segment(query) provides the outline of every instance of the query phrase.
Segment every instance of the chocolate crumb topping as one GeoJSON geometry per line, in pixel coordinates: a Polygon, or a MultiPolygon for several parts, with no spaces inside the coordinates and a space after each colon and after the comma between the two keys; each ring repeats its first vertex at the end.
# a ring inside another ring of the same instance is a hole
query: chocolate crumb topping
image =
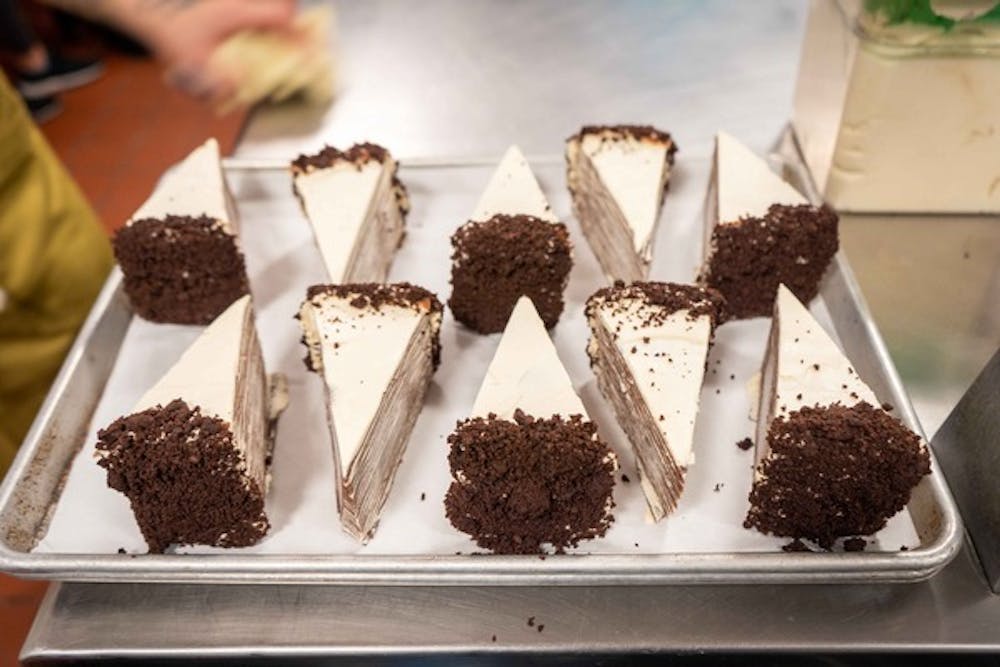
{"type": "MultiPolygon", "coordinates": [[[[443,305],[434,293],[422,287],[405,282],[395,283],[365,283],[321,284],[309,286],[306,293],[306,301],[313,301],[315,305],[320,306],[313,300],[318,297],[327,296],[342,299],[351,299],[350,305],[359,309],[371,308],[377,311],[386,306],[409,308],[430,313],[443,314],[443,305]]],[[[434,332],[432,347],[433,366],[436,370],[440,363],[441,353],[440,330],[434,332]]],[[[310,355],[305,356],[306,367],[310,370],[316,370],[311,367],[310,355]]],[[[300,339],[305,345],[305,338],[300,339]]]]}
{"type": "Polygon", "coordinates": [[[825,407],[806,407],[773,421],[767,435],[770,453],[761,465],[761,476],[750,492],[750,509],[743,526],[774,535],[810,539],[828,550],[837,538],[872,534],[883,528],[887,520],[907,504],[912,489],[930,470],[929,454],[919,437],[899,421],[878,408],[862,402],[849,408],[838,404],[825,407]]]}
{"type": "Polygon", "coordinates": [[[264,509],[264,495],[257,483],[246,475],[243,454],[233,445],[233,434],[227,423],[217,417],[202,415],[199,408],[192,408],[177,398],[164,407],[158,406],[120,418],[98,433],[98,464],[107,470],[107,485],[123,493],[129,500],[137,522],[151,553],[163,553],[170,545],[204,544],[225,547],[241,547],[255,544],[268,532],[269,525],[264,509]]]}
{"type": "Polygon", "coordinates": [[[564,308],[564,291],[572,264],[572,248],[567,229],[563,223],[551,223],[532,216],[499,214],[484,222],[468,222],[457,230],[451,239],[453,249],[451,281],[453,288],[448,304],[457,320],[479,333],[488,334],[502,331],[518,299],[523,295],[530,297],[547,329],[556,324],[564,308]]]}
{"type": "Polygon", "coordinates": [[[645,319],[635,324],[642,327],[661,325],[670,314],[681,311],[686,311],[688,320],[693,321],[704,315],[711,316],[713,328],[724,322],[727,316],[724,298],[717,290],[699,286],[665,282],[643,281],[627,284],[618,280],[612,286],[600,289],[588,298],[586,305],[586,314],[588,318],[593,317],[596,309],[606,303],[612,303],[617,313],[628,309],[626,302],[630,300],[639,300],[647,306],[655,307],[644,313],[645,319]]]}
{"type": "Polygon", "coordinates": [[[533,418],[518,410],[512,422],[492,416],[462,421],[448,438],[450,446],[449,460],[453,479],[445,500],[446,515],[455,528],[472,536],[479,546],[503,554],[543,554],[545,545],[551,545],[558,554],[586,539],[603,536],[612,522],[614,458],[606,444],[597,437],[596,426],[579,415],[569,417],[533,418]]]}
{"type": "Polygon", "coordinates": [[[301,154],[291,162],[292,173],[306,173],[312,170],[330,167],[339,161],[345,161],[354,163],[359,166],[373,160],[384,164],[389,156],[388,150],[381,146],[373,143],[363,142],[352,146],[344,151],[327,145],[317,153],[309,155],[301,154]]]}
{"type": "Polygon", "coordinates": [[[712,233],[710,257],[699,278],[699,282],[718,289],[725,298],[732,315],[739,319],[760,316],[770,316],[778,286],[782,282],[804,303],[808,304],[817,294],[820,279],[838,248],[838,217],[828,206],[816,207],[805,205],[792,206],[773,204],[763,218],[748,218],[716,225],[712,233]]]}
{"type": "Polygon", "coordinates": [[[583,136],[591,134],[603,135],[609,139],[631,138],[640,141],[646,140],[667,145],[667,159],[670,164],[674,164],[674,156],[678,149],[670,134],[648,125],[633,125],[624,124],[620,125],[584,125],[578,133],[570,136],[566,141],[582,140],[583,136]]]}
{"type": "Polygon", "coordinates": [[[237,246],[235,237],[222,229],[218,221],[206,216],[171,216],[160,219],[139,219],[119,229],[113,237],[114,254],[123,272],[123,286],[136,313],[145,319],[153,322],[202,325],[210,323],[232,303],[248,292],[244,258],[237,246]]]}

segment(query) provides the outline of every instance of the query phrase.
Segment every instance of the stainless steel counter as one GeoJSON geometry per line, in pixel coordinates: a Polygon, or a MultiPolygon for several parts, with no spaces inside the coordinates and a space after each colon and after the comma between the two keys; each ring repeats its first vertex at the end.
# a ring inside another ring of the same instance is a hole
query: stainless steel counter
{"type": "MultiPolygon", "coordinates": [[[[405,157],[497,155],[514,140],[530,154],[560,152],[563,138],[584,122],[652,122],[673,132],[684,154],[707,154],[714,131],[723,127],[763,152],[788,119],[806,3],[797,0],[752,2],[522,2],[369,0],[339,3],[342,95],[329,111],[312,111],[291,105],[261,109],[249,123],[238,157],[285,157],[328,141],[378,140],[405,157]]],[[[22,653],[27,660],[114,656],[296,656],[491,652],[762,651],[1000,650],[1000,597],[992,596],[967,549],[932,581],[913,585],[740,587],[734,586],[527,589],[106,585],[55,585],[49,592],[22,653]]],[[[1000,341],[1000,220],[947,221],[852,218],[843,221],[842,240],[928,432],[932,434],[1000,341]]]]}

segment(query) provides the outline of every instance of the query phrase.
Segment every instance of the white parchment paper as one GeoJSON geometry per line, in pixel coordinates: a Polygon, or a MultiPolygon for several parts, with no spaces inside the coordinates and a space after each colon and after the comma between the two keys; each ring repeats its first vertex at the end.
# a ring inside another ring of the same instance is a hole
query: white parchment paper
{"type": "MultiPolygon", "coordinates": [[[[266,508],[273,528],[261,543],[241,551],[277,554],[447,554],[477,552],[474,542],[451,527],[444,515],[443,498],[450,482],[445,438],[467,416],[500,336],[480,337],[458,326],[447,311],[441,335],[444,356],[400,468],[375,538],[363,547],[341,531],[335,507],[332,452],[325,420],[320,377],[305,371],[299,329],[294,317],[308,285],[326,281],[318,252],[284,170],[230,172],[229,183],[238,203],[243,241],[263,351],[269,372],[285,372],[290,384],[290,404],[280,423],[266,508]]],[[[587,297],[604,283],[596,262],[572,215],[561,157],[532,163],[557,215],[569,225],[576,251],[563,317],[552,333],[557,350],[599,431],[617,453],[630,483],[616,482],[616,520],[606,537],[584,543],[577,551],[597,553],[648,553],[774,551],[787,541],[742,528],[752,477],[753,451],[741,451],[734,443],[752,433],[746,384],[761,366],[769,325],[768,318],[729,323],[719,329],[709,364],[695,436],[696,464],[690,468],[679,509],[660,523],[650,524],[628,443],[597,387],[585,353],[588,331],[582,309],[587,297]]],[[[34,551],[65,554],[144,553],[147,549],[124,496],[106,487],[105,472],[94,462],[96,431],[132,409],[136,401],[178,358],[202,328],[152,324],[135,317],[130,326],[83,447],[74,462],[47,533],[34,551]]],[[[393,265],[391,280],[408,280],[435,291],[444,303],[449,295],[450,235],[470,214],[494,167],[404,167],[399,172],[413,200],[406,239],[393,265]]],[[[695,276],[701,250],[701,207],[708,176],[708,157],[681,153],[673,174],[656,243],[652,279],[690,282],[695,276]]],[[[920,544],[906,510],[895,516],[867,549],[892,551],[920,544]]],[[[828,331],[833,331],[826,308],[817,300],[811,309],[828,331]]],[[[184,547],[181,552],[228,552],[210,547],[184,547]]]]}

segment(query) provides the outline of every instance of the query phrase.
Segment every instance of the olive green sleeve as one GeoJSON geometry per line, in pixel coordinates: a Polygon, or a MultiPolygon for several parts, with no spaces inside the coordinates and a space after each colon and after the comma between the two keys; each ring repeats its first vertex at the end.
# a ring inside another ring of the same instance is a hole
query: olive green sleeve
{"type": "Polygon", "coordinates": [[[0,74],[0,286],[4,302],[0,317],[0,472],[9,465],[68,350],[113,264],[110,244],[92,209],[29,117],[21,101],[5,78],[0,74]]]}

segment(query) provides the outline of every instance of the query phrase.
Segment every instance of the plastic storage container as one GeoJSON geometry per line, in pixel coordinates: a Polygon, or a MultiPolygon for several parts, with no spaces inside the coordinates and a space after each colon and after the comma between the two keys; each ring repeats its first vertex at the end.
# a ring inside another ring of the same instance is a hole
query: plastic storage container
{"type": "Polygon", "coordinates": [[[957,213],[1000,213],[1000,1],[986,0],[812,0],[795,94],[793,121],[796,138],[817,190],[838,210],[858,212],[957,213]]]}

